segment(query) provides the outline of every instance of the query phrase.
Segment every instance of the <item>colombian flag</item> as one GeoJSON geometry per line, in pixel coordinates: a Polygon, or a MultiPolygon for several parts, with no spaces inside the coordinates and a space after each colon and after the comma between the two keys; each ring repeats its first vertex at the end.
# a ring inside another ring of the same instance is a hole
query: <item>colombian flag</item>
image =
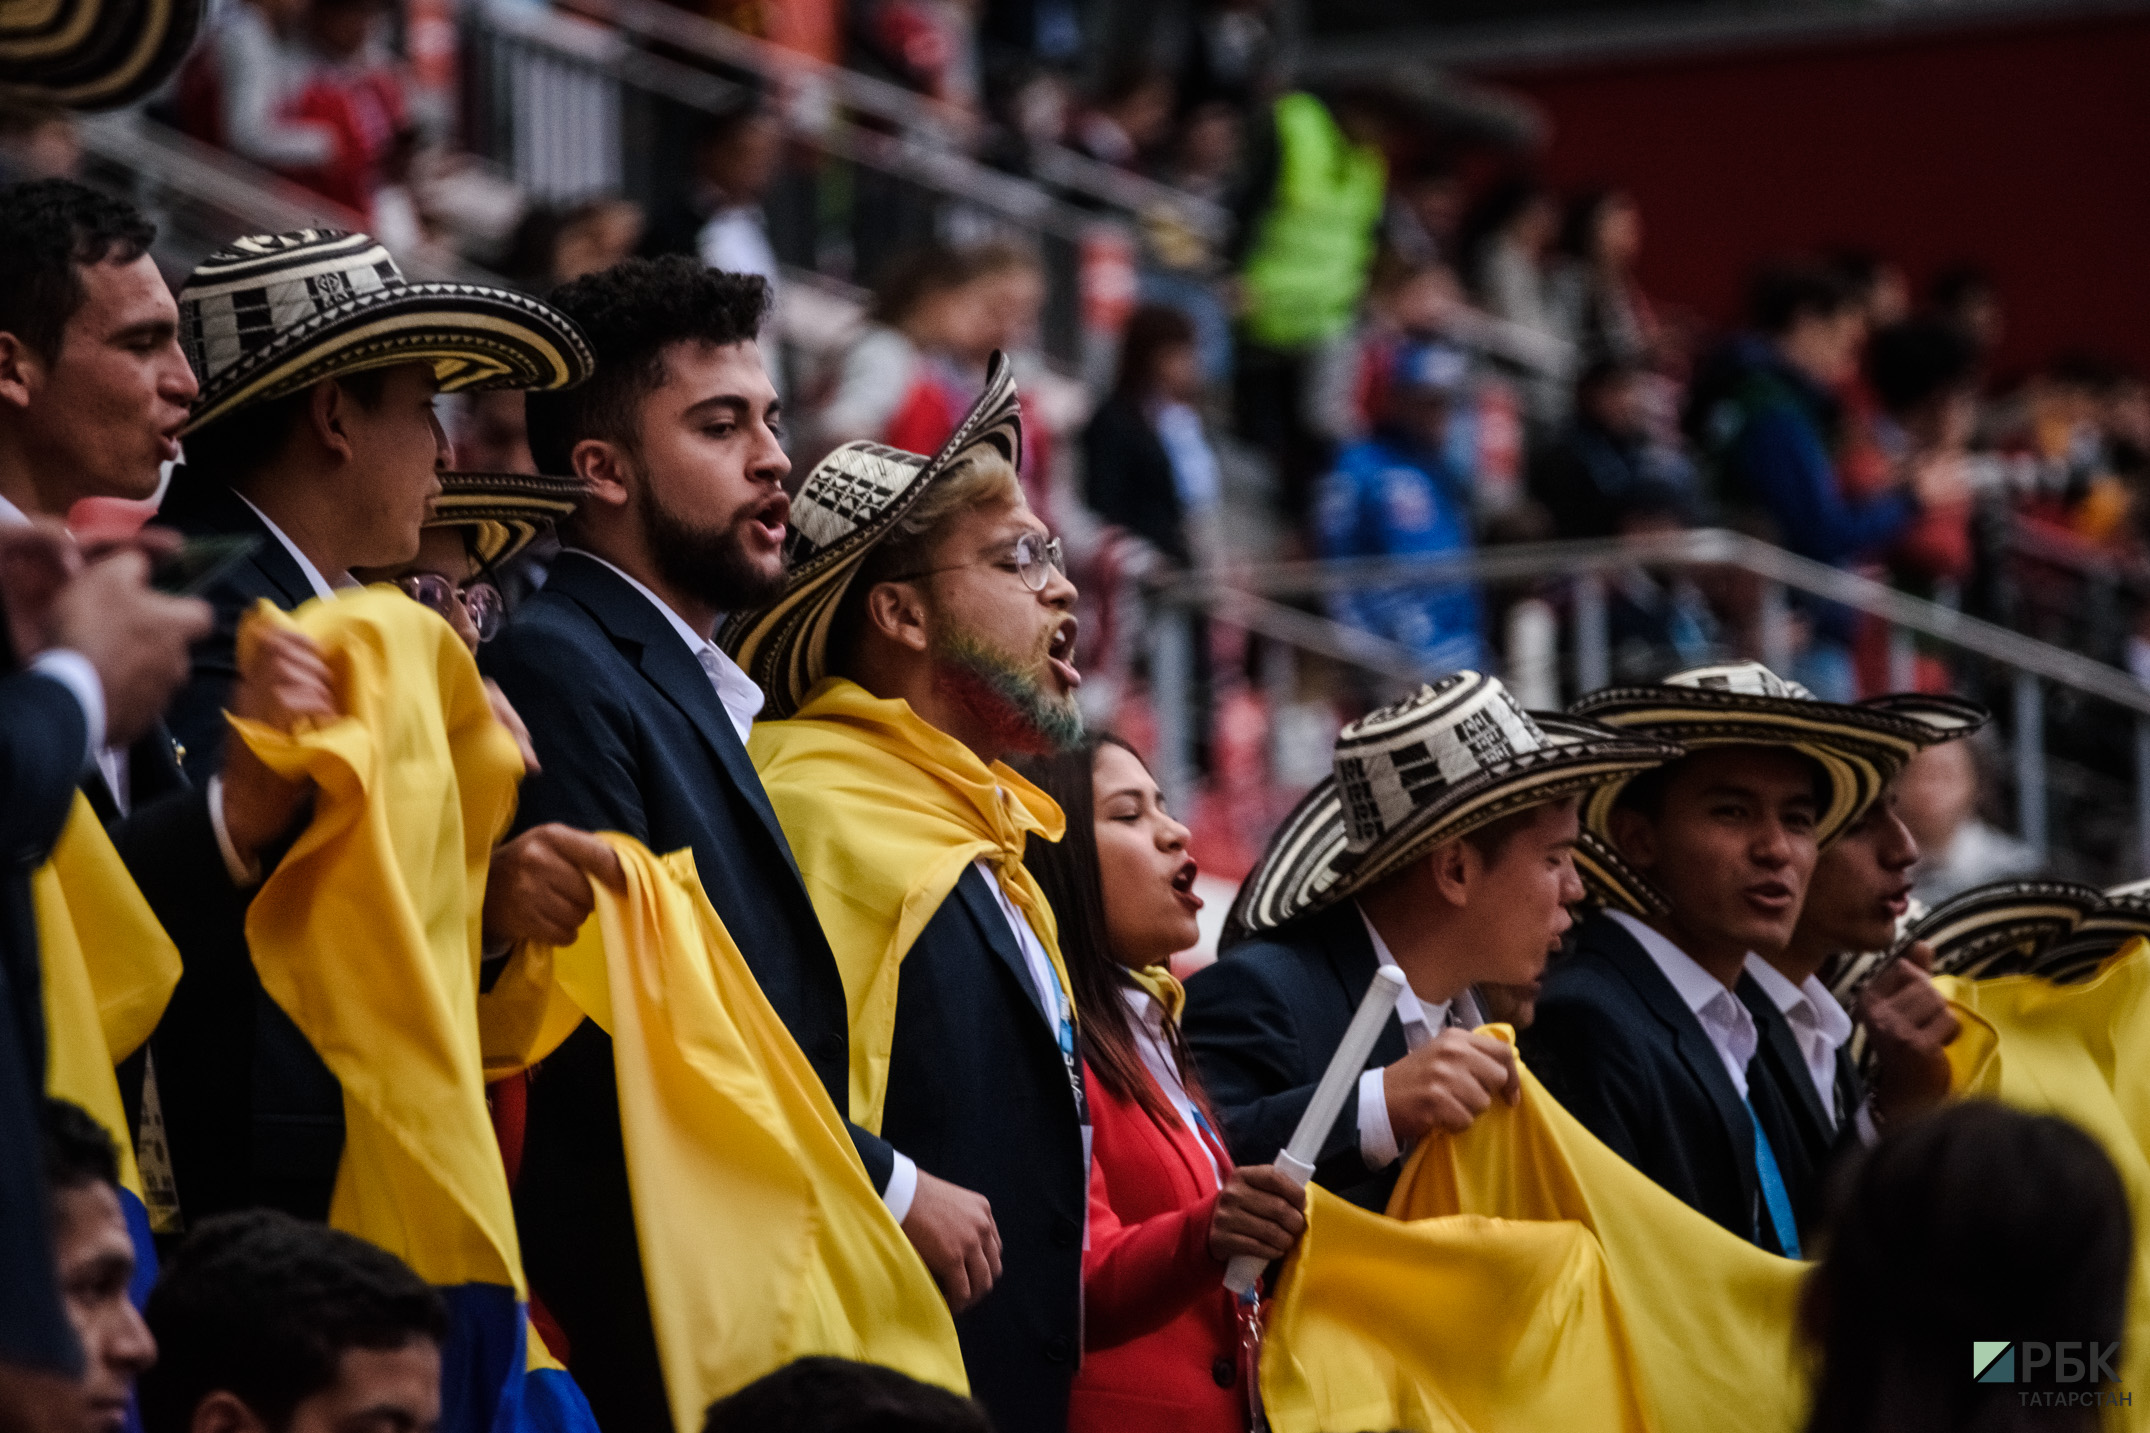
{"type": "Polygon", "coordinates": [[[490,853],[513,813],[522,766],[515,742],[495,719],[473,659],[445,621],[397,591],[381,588],[307,605],[288,617],[263,603],[240,630],[242,652],[263,623],[295,625],[324,651],[342,718],[291,736],[233,717],[238,734],[270,768],[317,783],[312,821],[250,903],[246,935],[264,987],[300,1028],[343,1086],[347,1135],[329,1221],[398,1255],[447,1297],[454,1326],[444,1360],[443,1429],[456,1433],[595,1429],[585,1400],[527,1326],[527,1293],[506,1177],[486,1110],[477,1018],[481,907],[490,853]]]}

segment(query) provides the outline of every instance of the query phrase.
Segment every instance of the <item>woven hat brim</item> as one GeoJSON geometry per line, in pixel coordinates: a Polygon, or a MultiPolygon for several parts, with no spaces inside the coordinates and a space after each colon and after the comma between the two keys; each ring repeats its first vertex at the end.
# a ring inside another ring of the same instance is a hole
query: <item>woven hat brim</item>
{"type": "Polygon", "coordinates": [[[575,386],[594,372],[594,359],[580,330],[567,316],[539,300],[512,291],[461,283],[414,283],[370,291],[309,318],[205,381],[186,431],[192,431],[241,408],[294,393],[322,379],[363,370],[419,362],[431,363],[443,393],[497,388],[550,390],[575,386]]]}
{"type": "Polygon", "coordinates": [[[1556,744],[1510,761],[1491,765],[1410,814],[1354,860],[1350,856],[1341,793],[1333,776],[1316,785],[1287,817],[1240,888],[1226,922],[1226,939],[1237,939],[1269,930],[1362,892],[1431,849],[1527,807],[1586,793],[1599,785],[1664,763],[1680,754],[1680,748],[1662,741],[1623,735],[1593,723],[1556,715],[1533,713],[1535,719],[1556,744]]]}
{"type": "Polygon", "coordinates": [[[716,642],[758,683],[765,694],[764,718],[781,719],[795,713],[809,691],[827,675],[829,641],[845,594],[871,551],[915,505],[934,481],[982,453],[992,453],[1020,470],[1022,447],[1020,413],[1011,364],[997,350],[990,359],[984,390],[954,432],[934,455],[923,458],[871,443],[847,443],[823,459],[798,489],[803,495],[851,455],[866,455],[878,461],[918,464],[906,485],[856,529],[795,563],[782,594],[767,607],[732,615],[717,634],[716,642]]]}
{"type": "Polygon", "coordinates": [[[49,103],[80,110],[115,108],[148,95],[175,71],[198,35],[204,11],[202,0],[8,0],[0,5],[0,87],[49,103]]]}
{"type": "Polygon", "coordinates": [[[587,490],[579,479],[546,475],[455,471],[441,474],[442,491],[434,500],[424,527],[453,527],[465,530],[471,555],[482,569],[511,559],[544,531],[572,513],[587,490]]]}
{"type": "Polygon", "coordinates": [[[2107,905],[2106,896],[2095,888],[2064,881],[2011,880],[1975,887],[1945,901],[1907,929],[1895,948],[1899,952],[1920,941],[1934,949],[1934,973],[1973,978],[2028,972],[2039,950],[2070,935],[2086,920],[2107,905]]]}

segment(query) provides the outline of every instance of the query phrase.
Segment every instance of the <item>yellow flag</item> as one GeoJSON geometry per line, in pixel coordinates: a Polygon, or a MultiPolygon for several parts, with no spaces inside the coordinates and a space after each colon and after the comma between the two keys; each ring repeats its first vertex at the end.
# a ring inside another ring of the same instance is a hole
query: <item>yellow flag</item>
{"type": "Polygon", "coordinates": [[[161,1016],[181,973],[180,956],[133,882],[86,799],[77,792],[70,817],[48,862],[36,871],[33,882],[48,1048],[47,1092],[83,1107],[111,1134],[119,1151],[122,1187],[139,1200],[143,1191],[114,1067],[141,1047],[161,1016]]]}
{"type": "Polygon", "coordinates": [[[485,1005],[496,1069],[542,1056],[560,1031],[562,1003],[597,1023],[612,1039],[629,1186],[653,1324],[676,1427],[686,1433],[698,1428],[709,1403],[799,1357],[820,1354],[878,1363],[963,1393],[968,1387],[951,1316],[928,1272],[871,1185],[836,1108],[772,1007],[704,893],[689,850],[657,858],[630,837],[605,832],[628,877],[625,895],[597,886],[597,910],[570,948],[525,947],[485,1005]]]}

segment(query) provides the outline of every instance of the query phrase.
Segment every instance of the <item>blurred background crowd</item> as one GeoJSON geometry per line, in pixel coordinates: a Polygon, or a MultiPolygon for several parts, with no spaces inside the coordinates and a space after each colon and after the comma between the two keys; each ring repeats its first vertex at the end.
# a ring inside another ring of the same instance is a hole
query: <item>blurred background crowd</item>
{"type": "MultiPolygon", "coordinates": [[[[1541,703],[1723,657],[1762,656],[1831,700],[1915,685],[1976,695],[2005,714],[1997,736],[1923,757],[1902,796],[1922,848],[1921,896],[2041,867],[2095,878],[2141,867],[2139,816],[2129,803],[2147,711],[2046,682],[1945,637],[1959,613],[2150,683],[2150,398],[2141,278],[2125,274],[2124,133],[2101,162],[2055,143],[2150,51],[2143,7],[1901,5],[1647,10],[1210,0],[700,0],[222,0],[179,77],[137,115],[89,120],[18,104],[0,113],[4,176],[69,174],[124,188],[161,214],[175,278],[216,241],[304,217],[373,231],[421,274],[496,273],[537,293],[633,253],[681,252],[771,280],[794,468],[854,437],[930,452],[973,400],[994,349],[1019,356],[1031,504],[1064,535],[1084,597],[1084,699],[1093,716],[1152,745],[1192,813],[1206,869],[1235,882],[1278,814],[1326,767],[1330,734],[1405,677],[1478,666],[1541,703]],[[1815,565],[1772,572],[1681,538],[1701,528],[1743,534],[1815,565]],[[1569,540],[1646,539],[1659,560],[1583,569],[1569,540]],[[1863,577],[1921,602],[1909,627],[1817,570],[1863,577]]],[[[456,401],[451,429],[463,468],[532,471],[517,394],[456,401]]]]}

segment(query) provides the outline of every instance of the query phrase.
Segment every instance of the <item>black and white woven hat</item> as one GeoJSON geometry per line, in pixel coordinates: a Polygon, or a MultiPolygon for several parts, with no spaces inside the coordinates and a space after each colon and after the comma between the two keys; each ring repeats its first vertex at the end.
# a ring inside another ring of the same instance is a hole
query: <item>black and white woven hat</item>
{"type": "Polygon", "coordinates": [[[1527,807],[1584,792],[1681,755],[1680,746],[1645,734],[1618,732],[1587,719],[1526,712],[1496,678],[1464,670],[1345,726],[1334,746],[1333,775],[1310,792],[1281,825],[1241,888],[1227,922],[1228,939],[1266,931],[1364,890],[1434,847],[1527,807]]]}
{"type": "Polygon", "coordinates": [[[870,553],[938,478],[981,456],[994,456],[1020,469],[1022,436],[1019,402],[1011,366],[998,351],[990,359],[984,391],[948,440],[931,458],[862,440],[844,444],[820,460],[793,496],[786,550],[789,573],[784,592],[769,606],[732,615],[715,639],[766,693],[765,717],[788,717],[828,671],[828,643],[842,599],[870,553]]]}
{"type": "Polygon", "coordinates": [[[140,99],[161,84],[180,64],[199,31],[204,9],[203,0],[0,0],[0,90],[81,111],[112,108],[140,99]]]}
{"type": "Polygon", "coordinates": [[[546,475],[453,471],[440,474],[441,491],[435,498],[425,528],[455,527],[464,531],[469,553],[480,569],[490,568],[516,555],[542,532],[572,512],[587,490],[578,479],[546,475]]]}
{"type": "MultiPolygon", "coordinates": [[[[1972,735],[1989,719],[1984,707],[1955,697],[1924,694],[1897,694],[1855,704],[1822,703],[1800,684],[1780,677],[1758,662],[1744,662],[1689,669],[1654,685],[1602,689],[1575,702],[1570,712],[1628,732],[1648,733],[1693,749],[1730,745],[1785,746],[1808,756],[1826,772],[1829,791],[1816,825],[1819,843],[1826,846],[1850,827],[1919,749],[1972,735]]],[[[1611,836],[1611,814],[1627,781],[1623,778],[1596,789],[1583,805],[1584,840],[1577,861],[1595,897],[1605,904],[1645,915],[1663,910],[1663,898],[1618,859],[1611,836]]]]}
{"type": "Polygon", "coordinates": [[[514,291],[458,282],[410,283],[385,248],[366,235],[328,229],[246,237],[206,258],[178,294],[181,344],[201,386],[188,427],[199,428],[245,406],[284,396],[329,376],[413,362],[431,363],[444,393],[491,388],[552,389],[571,387],[589,377],[595,362],[577,325],[550,305],[514,291]]]}

